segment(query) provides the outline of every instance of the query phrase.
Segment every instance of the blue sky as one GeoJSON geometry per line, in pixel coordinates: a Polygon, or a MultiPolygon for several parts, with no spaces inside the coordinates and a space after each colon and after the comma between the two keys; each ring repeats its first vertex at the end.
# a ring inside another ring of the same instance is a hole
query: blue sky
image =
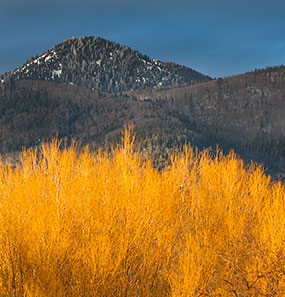
{"type": "Polygon", "coordinates": [[[241,0],[237,1],[227,0],[177,0],[173,1],[167,0],[100,0],[0,0],[0,73],[10,71],[22,64],[32,56],[39,54],[70,37],[77,37],[89,35],[99,36],[129,46],[154,59],[159,59],[163,61],[171,61],[188,66],[196,70],[213,77],[220,77],[232,75],[270,66],[285,64],[285,0],[241,0]]]}

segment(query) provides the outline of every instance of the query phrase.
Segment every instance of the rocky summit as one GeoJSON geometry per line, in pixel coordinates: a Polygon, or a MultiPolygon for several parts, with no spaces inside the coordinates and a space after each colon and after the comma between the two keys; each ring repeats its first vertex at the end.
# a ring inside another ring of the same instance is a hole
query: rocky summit
{"type": "Polygon", "coordinates": [[[31,59],[21,66],[5,76],[4,79],[12,78],[18,80],[40,80],[60,82],[64,82],[79,86],[83,86],[93,90],[110,93],[120,93],[125,91],[165,86],[182,85],[188,83],[192,83],[210,80],[211,78],[187,67],[168,62],[165,63],[158,60],[153,60],[128,47],[109,41],[99,37],[83,37],[78,39],[71,38],[55,46],[41,55],[31,59]]]}

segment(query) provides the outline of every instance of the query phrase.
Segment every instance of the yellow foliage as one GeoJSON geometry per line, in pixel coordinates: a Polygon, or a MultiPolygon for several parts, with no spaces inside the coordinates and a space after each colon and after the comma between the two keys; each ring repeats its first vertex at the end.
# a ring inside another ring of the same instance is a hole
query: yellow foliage
{"type": "Polygon", "coordinates": [[[111,155],[104,152],[92,153],[87,147],[80,153],[74,144],[69,148],[60,149],[60,143],[56,140],[42,146],[40,151],[24,151],[20,161],[15,168],[0,162],[0,296],[180,296],[236,296],[270,296],[285,297],[285,190],[281,182],[272,182],[262,169],[253,164],[247,168],[232,152],[227,157],[220,152],[214,157],[207,152],[198,153],[187,147],[180,153],[173,156],[171,162],[160,172],[152,167],[152,162],[133,150],[134,137],[131,129],[126,128],[122,146],[113,149],[111,155]]]}

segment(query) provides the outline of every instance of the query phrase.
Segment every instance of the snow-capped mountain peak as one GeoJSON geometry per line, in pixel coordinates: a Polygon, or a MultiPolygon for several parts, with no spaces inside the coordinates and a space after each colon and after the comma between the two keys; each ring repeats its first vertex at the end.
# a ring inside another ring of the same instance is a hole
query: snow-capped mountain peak
{"type": "Polygon", "coordinates": [[[195,71],[190,68],[172,63],[165,63],[158,60],[152,60],[148,57],[127,47],[104,39],[99,37],[84,37],[79,39],[73,38],[69,39],[59,44],[37,57],[32,59],[9,74],[9,78],[20,79],[45,80],[51,81],[71,83],[75,85],[84,86],[88,88],[111,93],[116,93],[131,90],[171,85],[178,85],[200,81],[209,80],[210,78],[195,71]]]}

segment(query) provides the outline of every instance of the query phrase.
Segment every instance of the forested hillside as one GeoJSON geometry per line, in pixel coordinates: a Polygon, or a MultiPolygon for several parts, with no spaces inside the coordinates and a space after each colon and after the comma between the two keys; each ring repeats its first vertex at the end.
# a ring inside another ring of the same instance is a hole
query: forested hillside
{"type": "Polygon", "coordinates": [[[0,122],[1,132],[0,151],[5,154],[20,150],[24,146],[29,147],[37,145],[44,139],[51,137],[67,138],[68,143],[72,138],[83,144],[89,144],[93,149],[111,143],[117,143],[120,138],[120,132],[126,123],[134,123],[137,136],[136,144],[139,149],[148,153],[160,169],[169,157],[172,150],[189,142],[200,149],[207,148],[215,152],[216,144],[226,151],[233,149],[246,161],[253,160],[263,164],[274,175],[284,175],[284,137],[285,131],[284,104],[284,68],[280,67],[183,87],[140,90],[119,95],[112,95],[93,91],[86,88],[52,82],[30,81],[12,81],[0,85],[0,109],[1,113],[0,122]]]}
{"type": "Polygon", "coordinates": [[[241,156],[247,160],[255,160],[263,163],[274,171],[284,173],[285,163],[285,66],[270,68],[232,77],[222,78],[208,82],[191,86],[161,90],[155,90],[139,91],[135,92],[135,96],[144,99],[155,101],[162,102],[168,106],[169,112],[174,115],[188,127],[204,135],[209,141],[209,143],[216,142],[224,149],[234,148],[241,156]]]}

